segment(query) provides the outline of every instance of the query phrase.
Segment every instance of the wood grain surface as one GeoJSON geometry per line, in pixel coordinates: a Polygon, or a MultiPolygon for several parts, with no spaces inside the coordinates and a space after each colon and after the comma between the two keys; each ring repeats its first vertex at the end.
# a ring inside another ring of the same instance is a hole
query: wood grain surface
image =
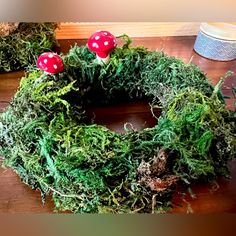
{"type": "Polygon", "coordinates": [[[97,30],[105,29],[112,32],[114,35],[118,36],[125,33],[133,37],[149,37],[172,36],[188,36],[197,35],[200,28],[200,22],[70,22],[66,23],[60,23],[60,27],[56,31],[56,35],[57,39],[83,39],[88,38],[91,34],[97,30]]]}
{"type": "MultiPolygon", "coordinates": [[[[219,178],[216,183],[211,185],[201,183],[195,184],[191,187],[196,197],[192,199],[187,191],[185,195],[183,195],[180,188],[176,189],[173,200],[174,207],[172,213],[185,213],[189,212],[200,213],[236,213],[236,160],[229,163],[231,171],[231,179],[219,178]]],[[[143,45],[147,47],[151,50],[164,50],[167,54],[181,58],[186,62],[191,60],[201,68],[208,76],[214,86],[223,74],[229,70],[236,72],[236,60],[228,62],[219,62],[206,59],[196,54],[193,50],[195,36],[191,37],[179,37],[135,38],[133,42],[134,46],[139,45],[143,45]]],[[[46,204],[42,205],[39,191],[32,190],[27,186],[21,182],[19,178],[12,170],[0,168],[0,212],[23,213],[53,213],[53,203],[50,196],[46,199],[46,204]]],[[[123,124],[129,122],[133,124],[134,128],[139,130],[147,127],[151,127],[155,125],[155,121],[149,110],[149,105],[144,102],[136,102],[117,105],[116,107],[96,108],[89,109],[90,114],[96,114],[96,122],[104,125],[119,132],[123,132],[123,124]]],[[[8,105],[18,86],[20,78],[24,73],[23,71],[11,73],[0,74],[0,110],[4,110],[8,105]]],[[[232,86],[236,87],[236,75],[234,74],[223,84],[223,93],[228,96],[232,96],[232,98],[227,100],[227,109],[233,109],[235,100],[231,91],[232,86]]],[[[79,45],[85,44],[86,40],[59,40],[61,52],[67,52],[71,46],[75,43],[79,45]]]]}

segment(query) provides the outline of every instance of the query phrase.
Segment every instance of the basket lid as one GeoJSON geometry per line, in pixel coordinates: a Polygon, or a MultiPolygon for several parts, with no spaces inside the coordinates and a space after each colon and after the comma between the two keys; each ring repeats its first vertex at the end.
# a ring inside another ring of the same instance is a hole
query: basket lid
{"type": "Polygon", "coordinates": [[[210,36],[221,39],[230,40],[236,40],[236,22],[208,22],[206,23],[201,23],[200,28],[201,31],[210,36]]]}

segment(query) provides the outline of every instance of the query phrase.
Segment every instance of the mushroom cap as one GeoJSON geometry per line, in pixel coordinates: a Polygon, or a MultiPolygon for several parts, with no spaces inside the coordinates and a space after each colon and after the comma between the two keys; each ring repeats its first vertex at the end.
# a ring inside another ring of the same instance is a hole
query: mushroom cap
{"type": "Polygon", "coordinates": [[[57,54],[52,52],[44,52],[46,53],[42,53],[38,58],[36,64],[38,68],[44,71],[49,74],[56,74],[61,72],[64,70],[64,66],[62,58],[57,54]]]}
{"type": "Polygon", "coordinates": [[[106,58],[109,54],[109,52],[115,48],[117,44],[116,39],[116,37],[109,32],[107,31],[96,31],[88,40],[88,41],[87,45],[90,50],[94,52],[101,58],[106,58]]]}

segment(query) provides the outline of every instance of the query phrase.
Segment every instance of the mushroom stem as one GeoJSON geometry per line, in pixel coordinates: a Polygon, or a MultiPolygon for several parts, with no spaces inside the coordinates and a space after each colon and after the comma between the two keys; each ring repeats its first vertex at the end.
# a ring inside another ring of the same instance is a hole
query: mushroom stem
{"type": "Polygon", "coordinates": [[[108,55],[107,57],[103,58],[102,58],[97,55],[96,54],[96,58],[97,62],[101,65],[106,64],[108,64],[110,60],[110,56],[108,55]]]}

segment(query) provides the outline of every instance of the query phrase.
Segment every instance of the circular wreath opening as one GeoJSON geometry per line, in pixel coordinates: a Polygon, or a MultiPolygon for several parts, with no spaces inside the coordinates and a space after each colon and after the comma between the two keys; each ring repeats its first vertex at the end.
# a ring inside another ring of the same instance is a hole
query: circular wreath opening
{"type": "Polygon", "coordinates": [[[15,170],[24,182],[33,188],[41,191],[43,201],[47,194],[52,194],[56,209],[61,211],[68,210],[75,212],[110,212],[114,213],[135,212],[163,212],[171,207],[171,192],[177,183],[188,185],[197,180],[213,180],[219,175],[229,175],[227,162],[235,156],[236,151],[235,122],[234,113],[226,110],[224,100],[220,90],[224,77],[215,88],[209,83],[205,74],[196,66],[190,63],[186,64],[176,58],[167,56],[162,52],[151,52],[143,47],[130,47],[130,37],[123,35],[124,44],[113,51],[108,64],[100,65],[95,62],[95,54],[91,53],[86,46],[73,46],[68,54],[62,56],[64,63],[64,72],[56,75],[46,75],[34,68],[21,81],[20,87],[7,110],[0,116],[0,153],[4,158],[4,165],[15,170]],[[136,131],[132,129],[128,129],[122,134],[110,130],[103,126],[94,124],[92,118],[85,115],[88,107],[127,101],[135,101],[146,98],[152,108],[161,107],[162,113],[154,127],[136,131]]]}

